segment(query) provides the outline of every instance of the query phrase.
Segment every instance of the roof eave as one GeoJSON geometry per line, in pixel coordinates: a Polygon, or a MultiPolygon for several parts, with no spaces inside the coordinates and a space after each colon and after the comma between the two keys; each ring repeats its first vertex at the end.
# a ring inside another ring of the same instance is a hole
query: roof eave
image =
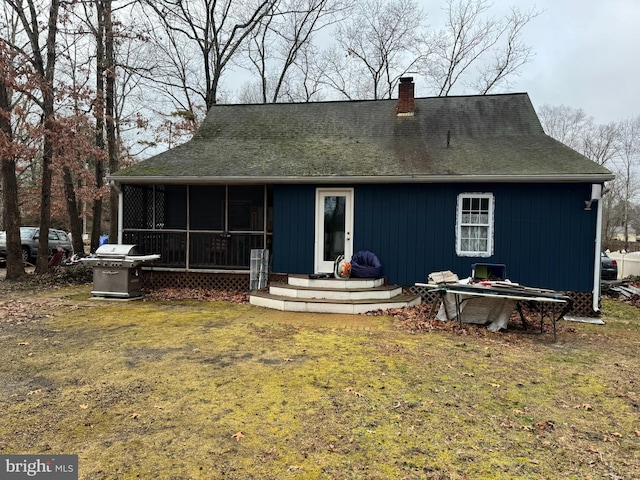
{"type": "Polygon", "coordinates": [[[595,173],[597,174],[566,174],[522,175],[413,175],[391,176],[250,176],[181,176],[177,177],[163,176],[125,176],[111,175],[107,177],[107,181],[119,184],[181,184],[185,185],[206,184],[314,184],[322,183],[343,184],[402,183],[599,183],[615,179],[613,174],[595,173]]]}

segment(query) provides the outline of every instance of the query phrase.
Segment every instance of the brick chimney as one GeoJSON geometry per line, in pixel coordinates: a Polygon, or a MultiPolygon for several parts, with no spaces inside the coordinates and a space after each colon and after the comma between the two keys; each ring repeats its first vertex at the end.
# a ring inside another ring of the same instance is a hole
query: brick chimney
{"type": "Polygon", "coordinates": [[[414,88],[413,77],[402,77],[399,84],[397,108],[397,116],[413,116],[414,112],[414,88]]]}

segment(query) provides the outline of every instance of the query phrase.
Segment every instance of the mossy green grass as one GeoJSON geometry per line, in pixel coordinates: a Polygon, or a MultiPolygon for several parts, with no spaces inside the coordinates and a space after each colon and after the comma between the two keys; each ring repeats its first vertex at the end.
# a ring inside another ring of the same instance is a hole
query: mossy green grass
{"type": "Polygon", "coordinates": [[[606,325],[564,324],[555,344],[550,336],[513,333],[477,334],[476,326],[454,332],[409,333],[397,328],[392,317],[306,314],[273,311],[247,305],[189,300],[164,302],[122,302],[88,301],[88,292],[72,289],[66,296],[67,307],[52,316],[0,328],[0,409],[0,453],[78,453],[81,479],[289,479],[480,479],[633,478],[640,470],[640,362],[638,358],[640,316],[635,308],[608,301],[603,303],[606,325]]]}

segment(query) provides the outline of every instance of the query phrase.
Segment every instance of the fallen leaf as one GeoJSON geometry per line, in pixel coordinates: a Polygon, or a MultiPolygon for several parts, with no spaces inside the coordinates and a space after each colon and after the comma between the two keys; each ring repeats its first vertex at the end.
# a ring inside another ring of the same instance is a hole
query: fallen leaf
{"type": "Polygon", "coordinates": [[[355,391],[353,387],[349,386],[344,389],[345,392],[347,392],[351,393],[355,396],[360,397],[364,397],[362,396],[364,395],[359,392],[355,391]]]}
{"type": "Polygon", "coordinates": [[[500,388],[500,384],[493,383],[489,383],[489,385],[495,388],[500,388]]]}
{"type": "Polygon", "coordinates": [[[90,407],[86,404],[80,404],[79,408],[80,407],[82,409],[87,409],[90,407]]]}
{"type": "Polygon", "coordinates": [[[290,471],[297,471],[302,470],[302,467],[294,465],[290,465],[287,470],[290,471]]]}
{"type": "Polygon", "coordinates": [[[232,435],[232,436],[236,441],[240,441],[241,438],[244,438],[245,435],[240,431],[239,431],[232,435]]]}
{"type": "Polygon", "coordinates": [[[467,372],[463,372],[463,376],[472,377],[476,376],[473,373],[467,372]]]}

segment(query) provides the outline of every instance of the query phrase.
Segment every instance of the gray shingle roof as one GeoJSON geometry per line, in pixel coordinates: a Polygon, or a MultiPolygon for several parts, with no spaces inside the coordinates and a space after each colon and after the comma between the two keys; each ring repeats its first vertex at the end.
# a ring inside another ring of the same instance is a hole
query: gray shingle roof
{"type": "Polygon", "coordinates": [[[212,107],[193,140],[120,171],[110,178],[123,182],[144,181],[320,181],[324,180],[355,181],[472,181],[492,179],[504,181],[601,181],[613,178],[609,171],[545,134],[527,94],[416,98],[414,116],[396,117],[396,100],[391,100],[252,105],[217,105],[212,107]]]}

